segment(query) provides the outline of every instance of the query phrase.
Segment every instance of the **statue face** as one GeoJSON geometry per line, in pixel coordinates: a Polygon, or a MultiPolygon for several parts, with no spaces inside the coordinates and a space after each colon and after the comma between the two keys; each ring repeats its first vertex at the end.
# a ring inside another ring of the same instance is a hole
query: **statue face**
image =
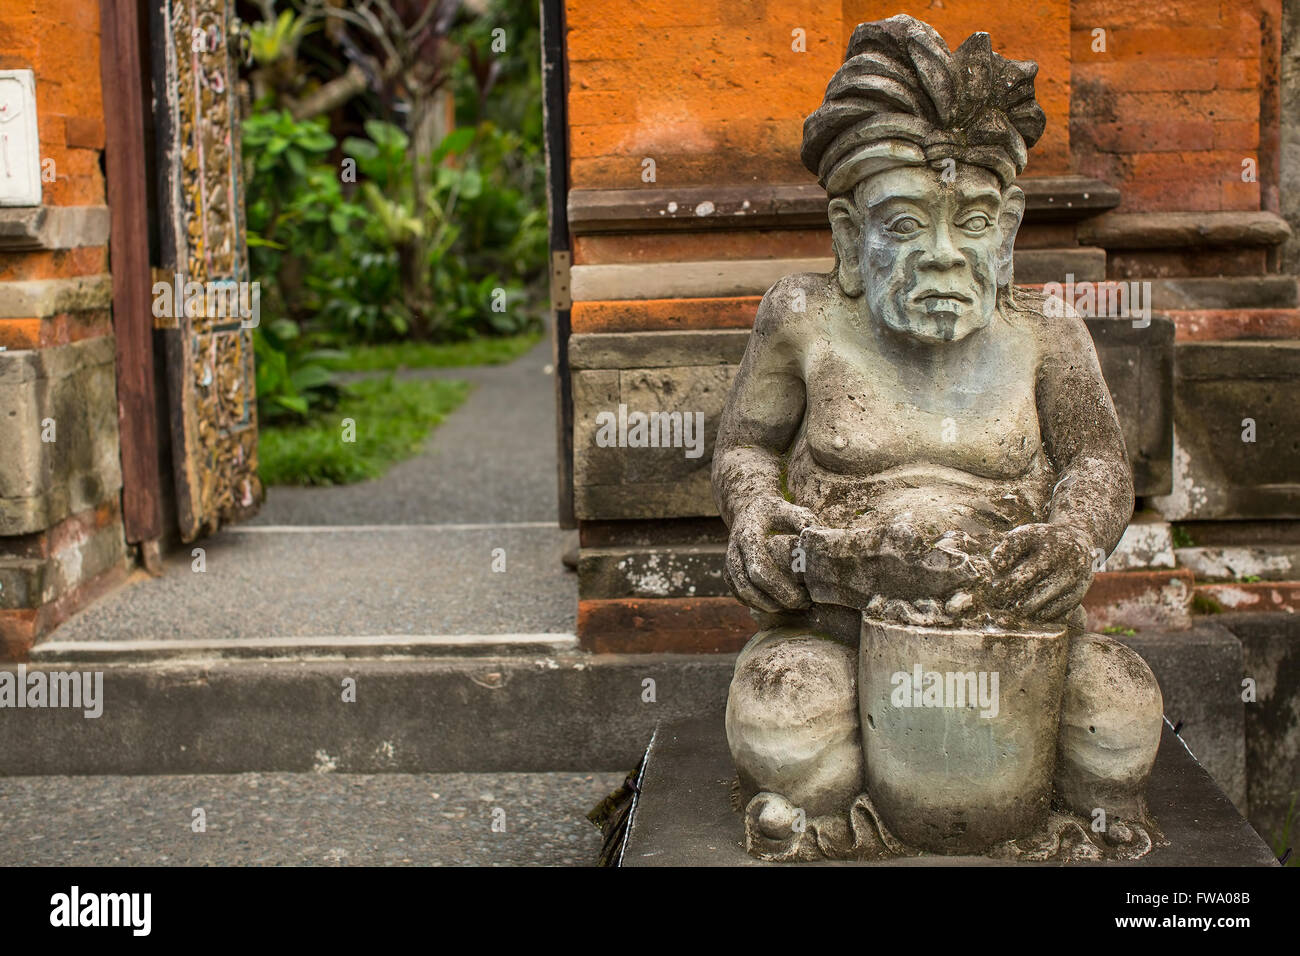
{"type": "Polygon", "coordinates": [[[1004,197],[994,174],[980,167],[959,164],[945,179],[940,168],[899,166],[873,175],[856,188],[857,217],[860,222],[860,266],[869,317],[897,331],[925,341],[950,343],[988,326],[995,312],[1000,259],[1008,251],[1019,221],[1019,207],[1005,220],[1004,197]]]}

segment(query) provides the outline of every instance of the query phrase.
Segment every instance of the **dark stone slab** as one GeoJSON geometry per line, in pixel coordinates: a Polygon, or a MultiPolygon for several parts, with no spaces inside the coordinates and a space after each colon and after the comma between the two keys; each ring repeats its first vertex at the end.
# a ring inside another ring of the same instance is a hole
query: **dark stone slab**
{"type": "Polygon", "coordinates": [[[1243,675],[1254,680],[1256,699],[1242,705],[1245,717],[1245,748],[1250,820],[1260,833],[1270,838],[1283,831],[1288,810],[1300,792],[1300,615],[1276,612],[1220,613],[1213,620],[1229,630],[1240,640],[1243,656],[1243,675]]]}
{"type": "MultiPolygon", "coordinates": [[[[668,187],[612,189],[573,189],[568,193],[567,214],[570,227],[575,234],[626,232],[759,228],[829,228],[827,193],[818,183],[714,184],[668,187]]],[[[1031,223],[1075,220],[1093,216],[1120,205],[1120,191],[1101,181],[1080,176],[1024,177],[1017,182],[1026,195],[1026,221],[1031,223]]]]}
{"type": "Polygon", "coordinates": [[[1181,725],[1178,735],[1238,809],[1247,812],[1246,704],[1242,702],[1243,645],[1231,632],[1217,622],[1217,617],[1193,616],[1194,625],[1186,630],[1139,629],[1134,635],[1119,633],[1112,636],[1141,655],[1151,667],[1162,691],[1165,713],[1175,726],[1181,725]]]}
{"type": "MultiPolygon", "coordinates": [[[[649,748],[639,796],[634,807],[621,862],[623,866],[704,866],[763,865],[745,853],[740,815],[731,809],[730,795],[734,773],[727,748],[722,714],[660,724],[649,748]]],[[[1148,794],[1151,811],[1170,844],[1133,863],[1097,865],[1154,866],[1276,866],[1275,856],[1166,725],[1148,794]]],[[[841,865],[948,866],[1027,866],[981,857],[928,856],[862,864],[845,862],[841,865]]]]}

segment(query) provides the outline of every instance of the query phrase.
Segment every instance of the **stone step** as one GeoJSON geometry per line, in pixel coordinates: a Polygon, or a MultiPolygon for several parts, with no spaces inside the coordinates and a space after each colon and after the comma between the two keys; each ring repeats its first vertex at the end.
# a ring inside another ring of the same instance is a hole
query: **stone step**
{"type": "Polygon", "coordinates": [[[602,837],[585,815],[622,783],[622,773],[358,774],[308,773],[6,777],[0,783],[5,812],[0,815],[0,866],[201,866],[514,865],[593,866],[602,837]]]}
{"type": "Polygon", "coordinates": [[[576,651],[579,643],[573,633],[500,634],[452,635],[388,635],[158,640],[140,639],[110,640],[61,640],[56,638],[36,646],[29,655],[30,664],[43,665],[71,662],[97,665],[175,660],[215,660],[238,659],[277,660],[384,659],[442,657],[503,657],[534,654],[555,656],[576,651]]]}
{"type": "Polygon", "coordinates": [[[625,773],[635,766],[658,721],[723,706],[734,660],[728,655],[593,655],[535,650],[531,654],[502,657],[418,657],[403,659],[169,659],[129,662],[58,660],[0,666],[0,777],[39,774],[162,774],[336,771],[346,773],[605,771],[625,773]],[[53,686],[49,673],[80,673],[95,697],[77,707],[17,708],[6,692],[22,681],[53,686]]]}

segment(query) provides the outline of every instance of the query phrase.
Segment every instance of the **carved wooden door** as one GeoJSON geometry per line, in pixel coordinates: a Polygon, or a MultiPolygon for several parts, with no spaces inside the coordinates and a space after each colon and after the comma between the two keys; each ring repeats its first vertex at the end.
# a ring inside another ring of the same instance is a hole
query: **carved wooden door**
{"type": "MultiPolygon", "coordinates": [[[[237,46],[234,36],[234,0],[152,0],[151,20],[155,133],[158,178],[161,270],[154,277],[170,282],[198,282],[208,291],[250,281],[245,231],[239,124],[237,46]]],[[[193,311],[174,301],[173,315],[165,320],[166,355],[177,517],[182,537],[187,541],[256,512],[263,494],[257,474],[257,422],[252,328],[256,320],[226,308],[211,308],[223,295],[207,295],[205,308],[193,311]]],[[[250,286],[243,286],[241,301],[252,302],[250,286]]]]}

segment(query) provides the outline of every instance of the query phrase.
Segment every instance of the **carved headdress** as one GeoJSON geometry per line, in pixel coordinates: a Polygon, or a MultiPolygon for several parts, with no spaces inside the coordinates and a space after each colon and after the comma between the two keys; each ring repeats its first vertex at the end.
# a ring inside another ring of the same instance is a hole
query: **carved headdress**
{"type": "Polygon", "coordinates": [[[829,83],[823,104],[805,120],[801,159],[832,196],[848,192],[866,176],[894,166],[928,164],[950,158],[992,170],[1005,188],[1025,168],[1028,148],[1038,140],[1045,128],[1045,116],[1034,97],[1035,62],[1009,60],[993,52],[988,33],[974,33],[952,52],[932,27],[907,15],[857,25],[842,64],[829,83]]]}

